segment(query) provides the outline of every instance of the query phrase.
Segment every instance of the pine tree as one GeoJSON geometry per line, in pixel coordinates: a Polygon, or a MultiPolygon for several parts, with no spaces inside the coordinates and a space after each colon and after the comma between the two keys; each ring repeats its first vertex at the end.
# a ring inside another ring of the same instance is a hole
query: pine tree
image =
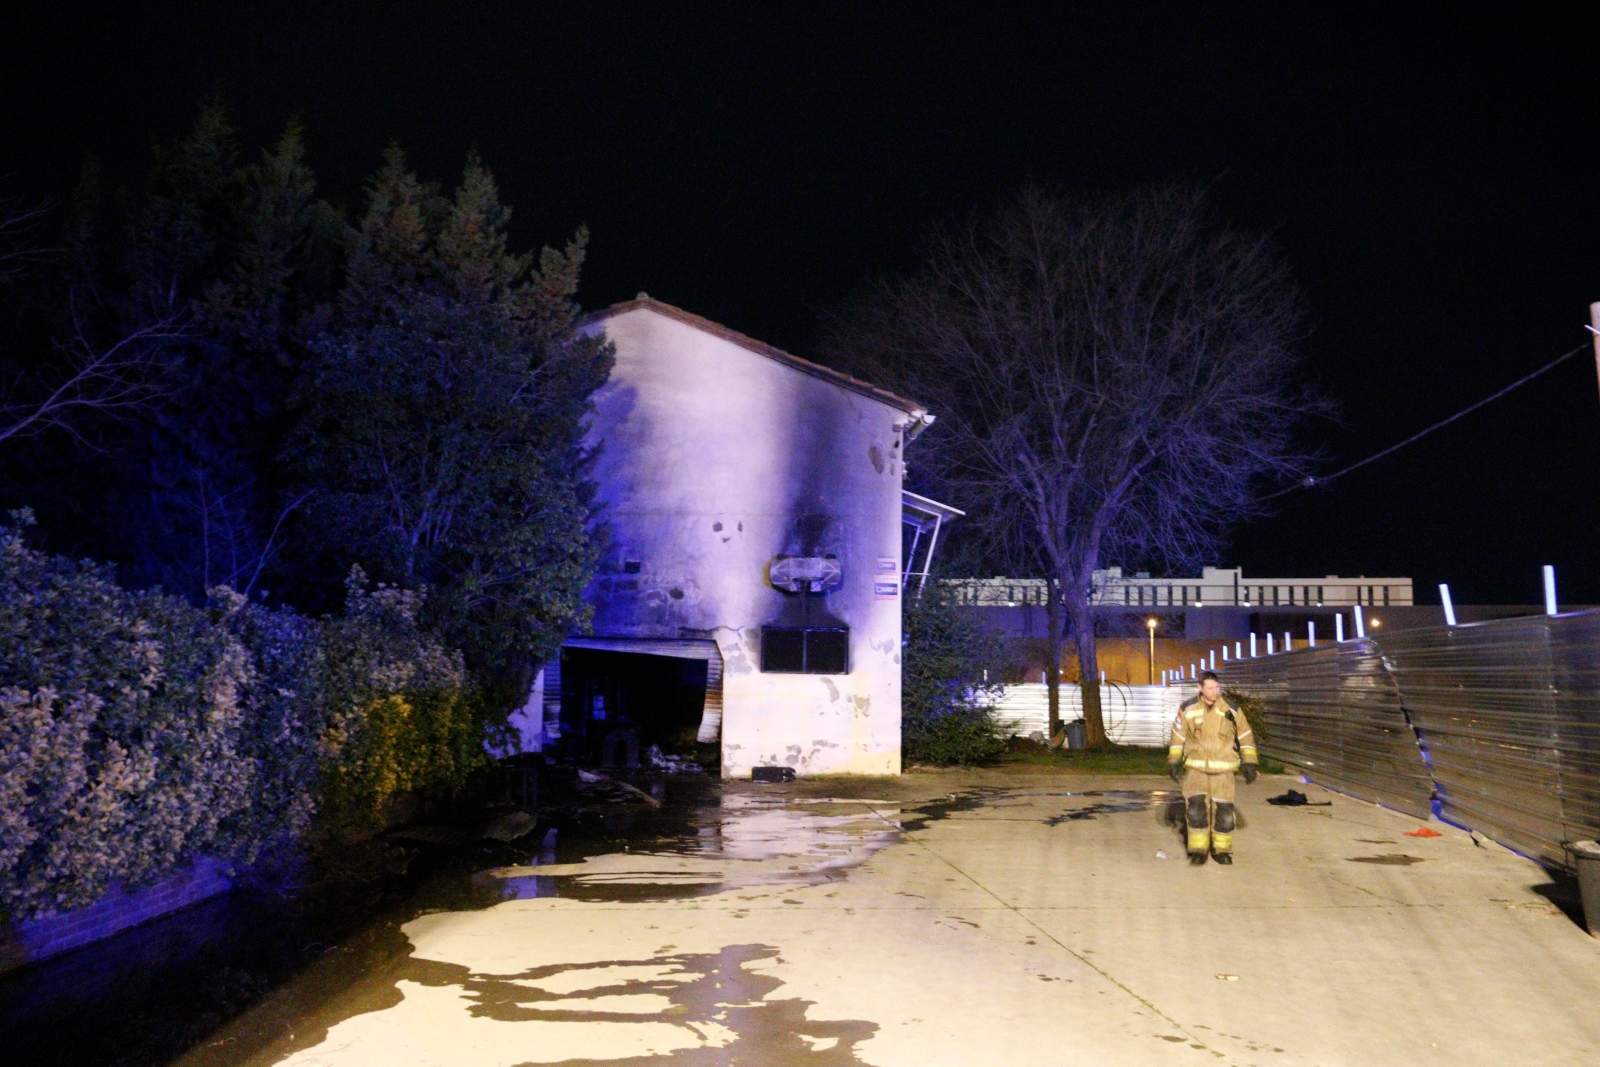
{"type": "Polygon", "coordinates": [[[290,453],[317,503],[304,526],[333,557],[360,561],[382,578],[429,590],[429,618],[481,676],[516,685],[586,617],[580,594],[593,569],[579,420],[609,368],[610,352],[602,342],[576,334],[576,291],[586,237],[581,230],[561,253],[546,249],[537,258],[509,250],[509,208],[502,203],[493,176],[475,155],[468,158],[461,180],[449,196],[420,181],[393,147],[369,186],[367,210],[349,237],[348,269],[336,320],[315,341],[296,397],[303,408],[290,453]]]}

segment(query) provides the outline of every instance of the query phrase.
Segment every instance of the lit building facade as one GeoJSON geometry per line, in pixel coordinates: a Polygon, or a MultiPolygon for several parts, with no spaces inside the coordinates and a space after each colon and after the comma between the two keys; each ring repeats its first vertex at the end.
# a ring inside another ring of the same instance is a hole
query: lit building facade
{"type": "Polygon", "coordinates": [[[905,449],[932,417],[915,402],[807,361],[645,295],[587,318],[584,329],[604,333],[617,352],[610,380],[596,393],[588,429],[605,553],[586,597],[594,611],[591,633],[573,636],[541,675],[521,724],[527,747],[566,746],[593,763],[632,762],[637,748],[687,737],[719,745],[723,777],[747,777],[756,766],[790,767],[796,774],[841,773],[900,773],[901,595],[914,561],[901,547],[907,521],[926,522],[929,502],[904,498],[905,449]]]}

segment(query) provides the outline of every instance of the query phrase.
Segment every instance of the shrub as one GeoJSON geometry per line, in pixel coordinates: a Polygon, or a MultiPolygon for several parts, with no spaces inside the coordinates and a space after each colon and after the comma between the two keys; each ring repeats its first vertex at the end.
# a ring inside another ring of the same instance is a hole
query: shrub
{"type": "Polygon", "coordinates": [[[316,619],[253,605],[227,588],[213,589],[207,611],[162,593],[124,591],[105,566],[53,557],[28,549],[18,528],[0,526],[0,703],[0,914],[25,918],[91,903],[115,882],[131,888],[160,879],[203,853],[250,865],[272,848],[310,837],[326,850],[381,828],[397,794],[407,790],[455,790],[483,760],[484,700],[455,653],[418,625],[421,594],[383,586],[370,589],[358,568],[348,577],[346,611],[339,617],[316,619]]]}
{"type": "Polygon", "coordinates": [[[265,850],[292,842],[308,829],[317,807],[316,793],[323,758],[326,711],[319,680],[325,671],[321,623],[286,609],[271,609],[248,603],[245,597],[223,586],[210,590],[211,617],[248,651],[252,667],[251,681],[242,693],[241,756],[249,763],[252,783],[250,804],[232,814],[223,824],[228,857],[247,865],[255,862],[265,850]]]}
{"type": "Polygon", "coordinates": [[[907,754],[917,761],[943,765],[984,763],[996,759],[1005,751],[1007,743],[1003,730],[995,720],[991,709],[981,707],[954,708],[931,718],[907,738],[907,754]]]}
{"type": "Polygon", "coordinates": [[[0,677],[6,680],[0,702],[0,910],[21,917],[82,905],[98,897],[114,880],[135,886],[160,877],[204,850],[219,847],[221,825],[250,803],[251,765],[240,756],[241,694],[251,675],[245,648],[183,601],[156,593],[124,591],[103,566],[46,556],[25,547],[19,529],[0,526],[0,677]]]}
{"type": "Polygon", "coordinates": [[[956,604],[939,583],[930,583],[921,596],[907,602],[902,677],[902,747],[906,760],[943,764],[978,763],[997,758],[1005,748],[1005,731],[993,715],[994,700],[1000,688],[998,671],[993,671],[994,681],[985,681],[985,670],[994,668],[1004,660],[1001,641],[956,604]]]}
{"type": "Polygon", "coordinates": [[[446,647],[417,624],[423,598],[419,593],[381,584],[370,590],[360,568],[353,568],[347,583],[344,615],[325,622],[320,687],[327,718],[322,750],[324,830],[339,833],[358,833],[381,828],[391,801],[402,792],[421,789],[450,790],[463,785],[471,771],[485,762],[483,701],[470,681],[460,654],[446,647]]]}

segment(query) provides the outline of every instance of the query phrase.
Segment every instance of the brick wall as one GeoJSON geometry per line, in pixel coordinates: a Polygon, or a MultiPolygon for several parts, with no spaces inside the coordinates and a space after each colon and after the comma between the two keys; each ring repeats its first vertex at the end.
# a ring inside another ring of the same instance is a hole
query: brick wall
{"type": "Polygon", "coordinates": [[[118,933],[129,928],[230,890],[233,884],[226,867],[219,861],[201,858],[188,869],[149,886],[128,892],[116,887],[94,903],[75,910],[0,928],[0,973],[59,954],[118,933]]]}

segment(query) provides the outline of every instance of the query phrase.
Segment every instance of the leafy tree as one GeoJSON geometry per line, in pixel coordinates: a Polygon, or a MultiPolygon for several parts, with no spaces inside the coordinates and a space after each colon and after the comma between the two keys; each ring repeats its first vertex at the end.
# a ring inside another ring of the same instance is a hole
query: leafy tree
{"type": "Polygon", "coordinates": [[[560,251],[545,248],[538,257],[509,251],[507,232],[510,210],[500,202],[494,178],[475,156],[469,159],[458,187],[448,196],[419,180],[394,147],[370,185],[367,210],[349,237],[347,273],[334,318],[309,344],[309,355],[296,394],[300,417],[287,452],[313,496],[301,533],[336,558],[361,559],[386,581],[429,590],[427,616],[480,674],[516,688],[587,614],[580,598],[596,558],[585,529],[589,514],[579,423],[591,394],[609,372],[610,350],[603,342],[577,333],[575,295],[587,237],[582,230],[560,251]]]}
{"type": "MultiPolygon", "coordinates": [[[[1260,511],[1260,483],[1304,473],[1290,433],[1313,404],[1294,381],[1301,316],[1298,297],[1270,243],[1208,220],[1200,193],[1160,187],[1101,199],[1075,199],[1030,189],[989,216],[934,236],[924,266],[904,279],[887,282],[835,331],[834,348],[864,355],[865,371],[930,403],[940,419],[918,442],[920,468],[969,513],[962,533],[981,542],[988,558],[1045,575],[1050,593],[1053,655],[1058,657],[1059,613],[1064,610],[1078,651],[1088,745],[1104,745],[1095,645],[1093,572],[1108,563],[1190,568],[1213,556],[1229,526],[1260,511]]],[[[1058,665],[1050,673],[1051,724],[1059,721],[1058,665]]]]}

